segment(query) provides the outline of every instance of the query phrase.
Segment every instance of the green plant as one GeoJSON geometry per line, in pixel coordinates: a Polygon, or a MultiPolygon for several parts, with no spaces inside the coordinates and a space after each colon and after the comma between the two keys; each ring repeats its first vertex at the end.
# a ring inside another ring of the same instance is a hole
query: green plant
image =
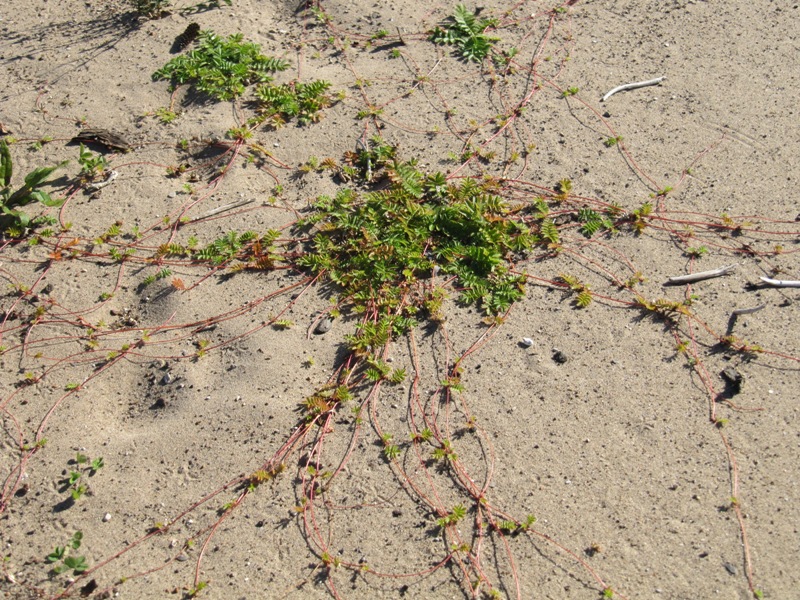
{"type": "Polygon", "coordinates": [[[566,98],[567,97],[575,95],[579,93],[579,88],[577,87],[570,87],[564,90],[563,90],[561,95],[566,98]]]}
{"type": "Polygon", "coordinates": [[[330,82],[319,80],[308,83],[293,82],[277,86],[269,84],[260,85],[255,89],[255,94],[259,101],[258,109],[261,114],[258,118],[259,121],[269,120],[275,126],[279,126],[296,117],[299,124],[304,125],[317,121],[321,118],[320,111],[330,106],[335,100],[324,93],[331,87],[330,82]]]}
{"type": "Polygon", "coordinates": [[[281,234],[276,230],[270,230],[264,235],[259,237],[255,231],[248,231],[240,234],[232,231],[200,250],[194,250],[190,252],[196,260],[208,261],[218,267],[237,259],[241,261],[232,267],[235,271],[246,269],[263,270],[271,269],[278,257],[275,251],[274,242],[281,234]]]}
{"type": "Polygon", "coordinates": [[[164,124],[170,124],[178,118],[179,114],[169,108],[165,107],[159,107],[152,114],[157,118],[164,124]]]}
{"type": "Polygon", "coordinates": [[[79,155],[78,162],[81,167],[80,176],[83,180],[88,182],[97,180],[104,175],[108,165],[105,156],[93,153],[89,150],[81,143],[79,149],[79,155]]]}
{"type": "Polygon", "coordinates": [[[78,452],[73,462],[78,465],[77,470],[71,470],[68,477],[64,480],[65,488],[70,490],[70,494],[73,501],[80,499],[88,490],[88,485],[84,480],[84,475],[94,476],[98,470],[104,466],[104,462],[101,456],[90,461],[87,455],[78,452]]]}
{"type": "Polygon", "coordinates": [[[36,168],[25,176],[23,185],[16,190],[12,190],[11,184],[13,172],[13,165],[9,147],[5,140],[0,140],[0,183],[3,187],[0,193],[0,229],[12,237],[22,237],[28,229],[51,221],[42,217],[31,219],[29,215],[16,207],[25,206],[36,201],[48,207],[56,207],[62,204],[63,200],[53,200],[48,192],[39,188],[46,184],[54,171],[67,164],[67,160],[55,166],[36,168]]]}
{"type": "Polygon", "coordinates": [[[469,11],[462,3],[455,7],[453,15],[447,19],[445,28],[437,27],[432,31],[430,38],[436,44],[456,46],[458,54],[465,60],[469,61],[480,62],[490,53],[492,45],[499,39],[484,35],[486,29],[497,26],[497,19],[479,19],[476,13],[469,11]]]}
{"type": "Polygon", "coordinates": [[[83,535],[81,531],[76,531],[65,546],[57,546],[45,559],[48,563],[55,564],[53,568],[53,573],[59,574],[71,569],[75,575],[79,575],[88,570],[89,566],[84,556],[75,556],[70,553],[70,550],[77,550],[81,546],[83,535]]]}
{"type": "Polygon", "coordinates": [[[695,258],[699,258],[703,256],[708,253],[708,248],[702,245],[698,247],[689,247],[684,250],[685,254],[690,257],[695,258]]]}
{"type": "Polygon", "coordinates": [[[270,73],[285,70],[290,65],[286,61],[262,55],[259,44],[244,41],[242,34],[236,34],[223,38],[212,31],[206,30],[200,33],[198,45],[194,50],[171,60],[152,75],[153,80],[169,79],[175,86],[190,83],[199,91],[207,94],[220,101],[231,100],[243,94],[247,86],[254,83],[266,83],[271,81],[270,73]]]}
{"type": "Polygon", "coordinates": [[[43,136],[31,145],[31,149],[35,151],[39,151],[39,150],[43,149],[44,145],[53,141],[53,138],[50,136],[43,136]]]}
{"type": "Polygon", "coordinates": [[[600,231],[607,230],[614,231],[614,224],[609,217],[602,215],[591,209],[583,208],[578,210],[577,216],[581,223],[579,230],[585,237],[590,238],[600,231]]]}
{"type": "Polygon", "coordinates": [[[138,14],[143,17],[152,19],[159,18],[166,14],[171,3],[170,0],[128,0],[138,14]]]}
{"type": "Polygon", "coordinates": [[[192,598],[197,597],[201,591],[205,589],[208,585],[208,583],[204,581],[200,581],[197,585],[192,588],[187,590],[186,597],[192,598]]]}
{"type": "Polygon", "coordinates": [[[456,524],[466,516],[466,508],[461,504],[457,504],[452,508],[451,512],[436,520],[436,525],[443,529],[450,525],[456,524]]]}
{"type": "Polygon", "coordinates": [[[157,273],[147,276],[142,282],[142,287],[146,287],[154,283],[158,280],[164,279],[172,275],[172,271],[167,267],[160,269],[157,273]]]}
{"type": "Polygon", "coordinates": [[[457,455],[453,449],[452,444],[449,440],[443,440],[439,448],[434,449],[432,456],[434,460],[446,460],[453,462],[457,459],[457,455]]]}
{"type": "Polygon", "coordinates": [[[648,217],[652,214],[653,208],[652,204],[648,202],[644,202],[640,208],[633,210],[632,217],[631,227],[637,234],[641,234],[648,225],[648,217]]]}
{"type": "Polygon", "coordinates": [[[392,336],[415,324],[414,314],[426,301],[421,295],[418,305],[398,315],[395,310],[416,284],[434,270],[457,277],[461,291],[460,300],[466,304],[477,303],[489,314],[503,312],[524,295],[525,277],[511,272],[506,261],[510,253],[522,253],[537,241],[528,227],[508,217],[504,201],[493,193],[492,183],[468,179],[448,186],[442,174],[427,175],[417,170],[415,161],[401,162],[395,158],[393,148],[379,144],[371,149],[351,154],[348,159],[366,180],[388,179],[390,188],[360,196],[351,190],[342,190],[333,197],[322,196],[313,204],[314,214],[297,223],[301,229],[318,228],[307,251],[297,262],[313,271],[323,273],[342,290],[342,295],[360,309],[377,308],[381,316],[373,323],[364,323],[358,335],[349,337],[350,347],[357,352],[366,352],[384,342],[379,334],[392,336]]]}
{"type": "Polygon", "coordinates": [[[591,303],[593,298],[589,286],[579,281],[576,277],[565,274],[561,274],[559,277],[563,283],[565,283],[575,295],[574,303],[577,308],[587,308],[591,303]]]}

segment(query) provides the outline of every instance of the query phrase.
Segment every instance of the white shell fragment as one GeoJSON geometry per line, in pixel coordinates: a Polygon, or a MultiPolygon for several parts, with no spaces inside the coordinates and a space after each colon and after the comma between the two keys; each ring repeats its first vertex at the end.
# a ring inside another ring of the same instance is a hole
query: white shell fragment
{"type": "Polygon", "coordinates": [[[531,347],[534,343],[534,342],[531,338],[523,337],[520,341],[521,345],[527,348],[531,347]]]}
{"type": "Polygon", "coordinates": [[[105,180],[100,182],[92,183],[87,184],[86,189],[89,191],[97,191],[105,187],[113,182],[117,178],[119,174],[117,171],[111,170],[108,174],[105,180]]]}

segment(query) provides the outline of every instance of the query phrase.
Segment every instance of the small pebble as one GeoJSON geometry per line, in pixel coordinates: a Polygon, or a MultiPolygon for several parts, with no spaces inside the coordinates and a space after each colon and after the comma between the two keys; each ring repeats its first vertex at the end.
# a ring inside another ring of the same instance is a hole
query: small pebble
{"type": "Polygon", "coordinates": [[[182,553],[176,557],[176,560],[180,562],[184,562],[189,560],[189,557],[185,554],[182,553]]]}
{"type": "Polygon", "coordinates": [[[558,349],[553,348],[552,358],[556,363],[561,364],[566,363],[568,359],[565,353],[558,349]]]}
{"type": "Polygon", "coordinates": [[[531,338],[523,337],[520,341],[520,345],[526,348],[528,348],[532,346],[534,342],[531,338]]]}
{"type": "Polygon", "coordinates": [[[172,374],[168,372],[163,376],[162,380],[162,384],[167,385],[173,382],[175,378],[172,374]]]}
{"type": "Polygon", "coordinates": [[[740,393],[744,382],[744,377],[739,371],[732,366],[728,365],[721,373],[722,378],[725,380],[727,391],[732,395],[740,393]]]}
{"type": "Polygon", "coordinates": [[[111,520],[112,516],[110,513],[105,513],[105,514],[102,519],[103,522],[107,522],[111,520]]]}
{"type": "Polygon", "coordinates": [[[319,322],[313,332],[318,335],[326,333],[331,330],[333,324],[333,320],[329,318],[325,318],[319,322]]]}

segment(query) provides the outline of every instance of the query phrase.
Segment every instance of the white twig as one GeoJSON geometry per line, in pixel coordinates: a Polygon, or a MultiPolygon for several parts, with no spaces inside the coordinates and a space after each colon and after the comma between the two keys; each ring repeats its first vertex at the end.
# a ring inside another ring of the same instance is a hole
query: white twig
{"type": "Polygon", "coordinates": [[[768,285],[775,287],[790,287],[794,288],[796,287],[800,287],[800,281],[792,280],[777,280],[764,277],[760,277],[761,281],[762,281],[768,285]]]}
{"type": "Polygon", "coordinates": [[[108,174],[105,180],[100,182],[87,184],[86,189],[89,191],[97,191],[105,187],[114,181],[119,175],[117,171],[111,170],[108,174]]]}
{"type": "Polygon", "coordinates": [[[649,86],[657,85],[658,84],[667,78],[663,76],[655,79],[621,85],[612,89],[602,97],[601,101],[604,102],[613,95],[619,92],[631,90],[649,86]]]}
{"type": "Polygon", "coordinates": [[[248,200],[242,200],[211,210],[206,213],[191,220],[190,222],[198,221],[215,215],[223,212],[244,206],[251,203],[255,201],[253,198],[248,200]]]}
{"type": "Polygon", "coordinates": [[[733,310],[731,314],[735,316],[747,314],[751,314],[759,311],[765,308],[767,306],[764,304],[762,304],[752,308],[742,308],[733,310]]]}
{"type": "Polygon", "coordinates": [[[737,266],[737,264],[733,264],[713,270],[694,273],[682,276],[669,277],[666,285],[678,285],[690,283],[726,275],[734,270],[737,266]]]}

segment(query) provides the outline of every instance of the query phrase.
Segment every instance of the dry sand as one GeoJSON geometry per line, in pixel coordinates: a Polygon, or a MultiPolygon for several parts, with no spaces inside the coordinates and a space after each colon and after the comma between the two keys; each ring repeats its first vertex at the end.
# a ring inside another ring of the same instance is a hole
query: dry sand
{"type": "Polygon", "coordinates": [[[108,156],[119,178],[99,193],[75,190],[59,216],[72,230],[41,245],[5,244],[2,250],[2,420],[0,541],[5,562],[0,589],[8,599],[88,593],[89,597],[174,598],[207,581],[207,598],[471,598],[463,550],[440,569],[458,535],[502,598],[597,598],[608,585],[618,598],[745,599],[760,589],[766,599],[800,598],[800,458],[797,290],[747,287],[763,275],[800,279],[796,250],[800,138],[797,103],[800,11],[795,1],[579,0],[555,15],[552,2],[485,3],[482,15],[502,17],[498,48],[519,48],[517,74],[493,82],[487,68],[459,61],[424,35],[454,10],[451,3],[324,1],[327,25],[293,2],[237,0],[229,7],[140,21],[122,1],[6,0],[0,15],[0,123],[14,138],[15,184],[32,168],[71,159],[54,193],[67,194],[78,172],[76,146],[66,144],[83,126],[113,129],[132,141],[133,152],[108,156]],[[286,227],[315,196],[341,187],[327,172],[298,175],[297,167],[313,156],[338,160],[364,135],[379,133],[427,170],[455,171],[467,130],[481,143],[497,130],[489,121],[533,92],[516,125],[485,146],[495,159],[465,166],[458,174],[500,173],[549,188],[569,177],[574,196],[600,199],[633,211],[666,185],[665,211],[686,221],[709,222],[709,215],[746,215],[765,232],[707,234],[690,245],[707,245],[709,253],[691,265],[677,236],[655,228],[589,243],[572,228],[563,229],[568,253],[519,265],[537,278],[488,342],[463,362],[465,394],[448,408],[431,399],[450,364],[488,331],[478,311],[447,302],[441,331],[420,330],[390,347],[393,366],[419,369],[419,385],[385,386],[365,407],[360,435],[351,448],[355,416],[344,407],[325,436],[318,471],[342,470],[310,509],[298,513],[310,448],[298,444],[275,481],[263,484],[229,511],[245,477],[267,464],[298,429],[297,406],[338,368],[357,317],[337,319],[330,333],[308,337],[306,329],[330,304],[329,289],[313,287],[296,299],[268,294],[304,278],[292,271],[227,275],[174,260],[172,277],[139,286],[158,266],[109,260],[108,245],[90,243],[117,221],[144,232],[139,257],[153,256],[158,245],[195,236],[204,244],[228,232],[286,227]],[[151,74],[168,60],[174,39],[192,20],[224,36],[238,32],[293,65],[277,81],[327,79],[347,96],[308,127],[258,128],[251,140],[273,153],[264,164],[237,158],[221,180],[212,168],[198,169],[199,181],[164,176],[167,165],[212,161],[220,146],[206,146],[253,113],[246,103],[197,102],[182,88],[175,101],[181,115],[168,125],[151,115],[171,102],[167,82],[151,82],[151,74]],[[632,298],[611,285],[602,270],[629,275],[628,260],[647,278],[638,289],[648,298],[684,299],[685,287],[662,287],[666,277],[738,263],[734,274],[693,285],[695,320],[677,330],[681,339],[696,335],[696,369],[676,349],[676,340],[666,323],[601,298],[582,311],[549,282],[564,271],[579,275],[598,295],[632,298]],[[538,517],[531,534],[476,537],[476,506],[451,475],[419,464],[407,438],[416,395],[448,416],[461,465],[486,490],[487,503],[515,519],[538,517]],[[71,571],[56,575],[44,558],[78,531],[90,572],[76,581],[71,571]],[[731,310],[764,304],[763,310],[739,317],[732,333],[777,354],[751,358],[719,349],[714,334],[725,334],[731,310]],[[468,515],[443,538],[434,509],[398,479],[398,464],[442,510],[464,502],[468,515]],[[256,203],[170,232],[161,219],[193,218],[242,198],[256,203]],[[711,407],[727,366],[746,377],[741,392],[711,407]],[[403,453],[393,468],[383,457],[375,423],[402,443],[403,453]],[[398,59],[366,40],[381,29],[404,41],[398,59]],[[663,84],[599,99],[619,84],[665,75],[663,84]],[[73,503],[65,479],[77,468],[89,491],[73,503]],[[94,475],[73,462],[78,451],[105,463],[94,475]],[[263,326],[286,308],[294,328],[263,326]],[[376,121],[355,118],[368,104],[385,109],[376,121]],[[529,144],[530,154],[503,172],[503,161],[529,144]],[[205,152],[188,157],[176,145],[180,139],[205,152]],[[201,339],[209,342],[207,356],[192,361],[201,339]],[[277,183],[285,188],[274,207],[267,203],[277,183]],[[198,331],[206,321],[226,313],[213,330],[198,331]],[[624,141],[608,149],[609,125],[624,141]],[[566,100],[550,84],[580,91],[566,100]],[[474,418],[478,433],[465,430],[465,410],[474,418]],[[60,261],[51,256],[56,238],[63,248],[60,261]],[[536,57],[538,80],[525,74],[536,57]],[[746,243],[759,252],[733,254],[746,243]],[[779,243],[784,254],[763,255],[779,243]],[[180,277],[188,292],[169,285],[180,277]]]}

